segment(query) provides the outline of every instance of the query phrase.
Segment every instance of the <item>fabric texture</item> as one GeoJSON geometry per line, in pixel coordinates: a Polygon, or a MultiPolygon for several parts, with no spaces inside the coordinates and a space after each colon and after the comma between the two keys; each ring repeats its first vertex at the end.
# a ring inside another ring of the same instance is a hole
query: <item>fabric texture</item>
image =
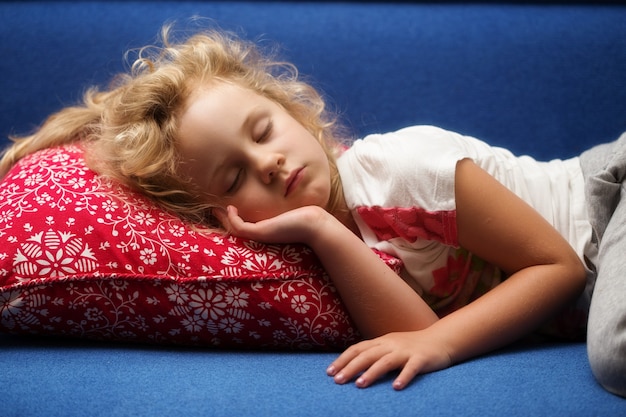
{"type": "Polygon", "coordinates": [[[351,385],[337,386],[323,371],[337,354],[325,352],[263,352],[108,344],[0,335],[0,380],[6,405],[2,412],[3,417],[43,416],[48,417],[127,417],[168,415],[177,417],[288,416],[309,417],[332,416],[370,416],[383,417],[416,416],[553,417],[622,416],[626,411],[626,401],[603,390],[594,380],[590,371],[584,343],[550,344],[520,344],[442,371],[421,376],[400,393],[390,387],[392,375],[364,391],[351,385]]]}
{"type": "MultiPolygon", "coordinates": [[[[198,229],[165,212],[140,195],[97,176],[85,166],[80,145],[43,150],[22,160],[0,184],[0,236],[5,242],[0,250],[0,330],[7,332],[78,336],[97,339],[160,343],[173,343],[228,347],[237,346],[306,349],[314,348],[327,349],[344,347],[358,339],[358,334],[327,275],[310,249],[296,245],[268,246],[198,229]]],[[[397,270],[400,262],[386,255],[385,260],[397,270]]]]}
{"type": "Polygon", "coordinates": [[[626,397],[626,329],[624,325],[626,321],[626,276],[624,275],[626,246],[624,239],[626,235],[626,190],[624,181],[626,180],[626,133],[613,143],[597,146],[582,154],[581,159],[586,176],[587,194],[590,216],[598,246],[598,267],[589,316],[587,341],[589,358],[593,372],[599,382],[611,392],[626,397]]]}
{"type": "MultiPolygon", "coordinates": [[[[594,246],[591,241],[591,226],[588,221],[584,199],[584,181],[578,158],[540,162],[528,156],[518,157],[508,150],[491,146],[475,138],[431,126],[412,126],[392,133],[371,135],[357,142],[339,158],[338,166],[344,185],[346,202],[354,214],[365,242],[372,247],[397,257],[403,261],[408,281],[441,316],[467,304],[499,284],[504,277],[499,270],[459,247],[456,232],[455,174],[457,161],[469,158],[533,207],[561,233],[577,251],[582,260],[595,262],[594,246]]],[[[582,333],[588,305],[575,307],[583,313],[572,315],[570,327],[582,333]]]]}
{"type": "MultiPolygon", "coordinates": [[[[271,49],[278,44],[280,57],[291,62],[324,93],[330,107],[338,110],[354,137],[394,130],[414,124],[435,124],[543,160],[577,155],[594,144],[615,139],[626,127],[626,3],[604,2],[441,2],[149,1],[48,1],[0,1],[0,141],[7,146],[9,134],[28,133],[50,113],[76,102],[87,85],[107,85],[112,75],[127,68],[125,51],[152,43],[164,22],[176,21],[184,29],[219,25],[271,49]],[[189,26],[189,17],[201,17],[189,26]]],[[[390,385],[397,372],[368,389],[336,385],[323,372],[336,353],[206,349],[57,339],[11,335],[0,329],[0,383],[3,388],[2,417],[142,416],[390,416],[577,417],[626,415],[626,401],[606,391],[593,379],[584,343],[518,345],[474,359],[445,370],[420,376],[404,391],[395,392],[390,385]]],[[[6,253],[7,239],[0,237],[0,253],[6,253]]]]}

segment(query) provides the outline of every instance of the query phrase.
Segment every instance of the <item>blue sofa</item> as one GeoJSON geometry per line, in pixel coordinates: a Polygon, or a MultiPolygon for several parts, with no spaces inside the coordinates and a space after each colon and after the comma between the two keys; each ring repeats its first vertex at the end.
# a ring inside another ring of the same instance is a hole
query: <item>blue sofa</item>
{"type": "MultiPolygon", "coordinates": [[[[127,49],[153,42],[163,22],[176,20],[184,25],[197,15],[250,38],[280,44],[284,58],[295,63],[330,99],[355,135],[392,130],[412,124],[434,124],[544,159],[576,155],[593,144],[614,139],[626,128],[626,4],[589,2],[524,4],[512,2],[449,3],[391,2],[200,2],[148,1],[2,2],[0,6],[0,139],[6,146],[8,134],[29,132],[50,113],[77,100],[86,86],[106,83],[112,75],[124,69],[123,54],[127,49]]],[[[1,416],[278,416],[372,415],[471,416],[626,416],[626,400],[605,392],[594,380],[587,362],[584,342],[527,340],[446,370],[421,376],[402,392],[392,391],[391,377],[363,391],[351,385],[336,386],[324,371],[337,352],[233,350],[132,344],[0,334],[0,382],[2,386],[1,416]]]]}

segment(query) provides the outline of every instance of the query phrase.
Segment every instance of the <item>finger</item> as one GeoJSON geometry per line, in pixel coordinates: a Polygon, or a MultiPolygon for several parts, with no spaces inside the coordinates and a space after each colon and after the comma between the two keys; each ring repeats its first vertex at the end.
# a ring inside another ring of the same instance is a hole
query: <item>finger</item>
{"type": "Polygon", "coordinates": [[[229,230],[231,228],[230,223],[228,219],[228,215],[227,210],[221,207],[213,207],[211,213],[217,220],[222,226],[225,230],[229,230]]]}
{"type": "Polygon", "coordinates": [[[404,365],[406,361],[402,356],[393,353],[389,353],[382,356],[368,367],[369,368],[358,377],[355,383],[359,388],[365,388],[369,386],[392,371],[396,370],[404,365]]]}
{"type": "Polygon", "coordinates": [[[247,235],[250,233],[246,228],[246,223],[238,214],[238,210],[236,207],[229,205],[226,210],[227,210],[227,220],[230,227],[230,231],[238,236],[243,237],[251,237],[247,235]]]}
{"type": "MultiPolygon", "coordinates": [[[[356,378],[359,374],[368,372],[370,367],[372,366],[383,357],[390,352],[381,346],[374,346],[361,352],[356,356],[342,368],[338,370],[337,374],[334,377],[335,382],[339,384],[344,384],[356,378]]],[[[374,373],[369,376],[367,376],[359,381],[359,386],[367,386],[371,378],[372,381],[377,378],[377,374],[374,373]]]]}
{"type": "Polygon", "coordinates": [[[409,360],[402,369],[399,375],[397,376],[392,385],[395,390],[401,390],[405,388],[416,376],[424,371],[422,364],[415,360],[409,360]]]}
{"type": "Polygon", "coordinates": [[[238,221],[242,223],[243,223],[243,219],[238,215],[238,210],[235,206],[229,205],[228,205],[226,209],[229,221],[233,222],[234,221],[238,221]]]}
{"type": "Polygon", "coordinates": [[[365,349],[369,342],[370,341],[366,341],[355,344],[349,347],[336,358],[329,366],[326,371],[329,376],[334,376],[365,349]]]}

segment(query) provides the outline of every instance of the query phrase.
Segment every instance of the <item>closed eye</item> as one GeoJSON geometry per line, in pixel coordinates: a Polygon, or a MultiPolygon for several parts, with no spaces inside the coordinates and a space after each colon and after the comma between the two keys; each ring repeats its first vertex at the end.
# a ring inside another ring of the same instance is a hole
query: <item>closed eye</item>
{"type": "Polygon", "coordinates": [[[243,170],[241,167],[237,172],[235,177],[233,181],[227,190],[226,189],[226,194],[230,195],[231,194],[235,193],[239,187],[243,178],[243,170]]]}
{"type": "MultiPolygon", "coordinates": [[[[235,177],[230,185],[226,191],[226,195],[231,195],[235,193],[241,185],[244,180],[245,172],[244,168],[239,168],[236,173],[235,177]]],[[[256,143],[260,143],[269,138],[272,132],[273,128],[273,121],[269,120],[265,128],[255,141],[256,143]]]]}
{"type": "Polygon", "coordinates": [[[269,137],[272,131],[273,127],[273,121],[271,120],[270,119],[266,127],[260,136],[257,138],[256,142],[259,143],[263,141],[269,137]]]}

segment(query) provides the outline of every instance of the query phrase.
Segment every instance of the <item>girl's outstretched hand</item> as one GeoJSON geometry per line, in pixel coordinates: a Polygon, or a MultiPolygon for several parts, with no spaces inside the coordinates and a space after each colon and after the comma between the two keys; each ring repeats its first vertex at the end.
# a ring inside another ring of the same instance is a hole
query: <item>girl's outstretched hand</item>
{"type": "Polygon", "coordinates": [[[232,234],[236,236],[267,243],[310,243],[315,236],[315,232],[320,229],[321,225],[329,220],[334,219],[330,214],[321,207],[313,206],[307,206],[291,210],[274,217],[256,222],[247,222],[238,215],[237,207],[228,206],[226,211],[216,210],[215,214],[226,229],[232,234]]]}
{"type": "Polygon", "coordinates": [[[343,352],[327,369],[327,375],[334,377],[335,383],[344,384],[356,378],[355,384],[361,389],[369,386],[389,372],[401,369],[393,384],[393,389],[400,390],[406,387],[416,375],[444,369],[452,365],[452,360],[442,343],[438,343],[436,338],[430,337],[428,329],[418,331],[390,333],[371,340],[367,340],[353,345],[343,352]]]}

